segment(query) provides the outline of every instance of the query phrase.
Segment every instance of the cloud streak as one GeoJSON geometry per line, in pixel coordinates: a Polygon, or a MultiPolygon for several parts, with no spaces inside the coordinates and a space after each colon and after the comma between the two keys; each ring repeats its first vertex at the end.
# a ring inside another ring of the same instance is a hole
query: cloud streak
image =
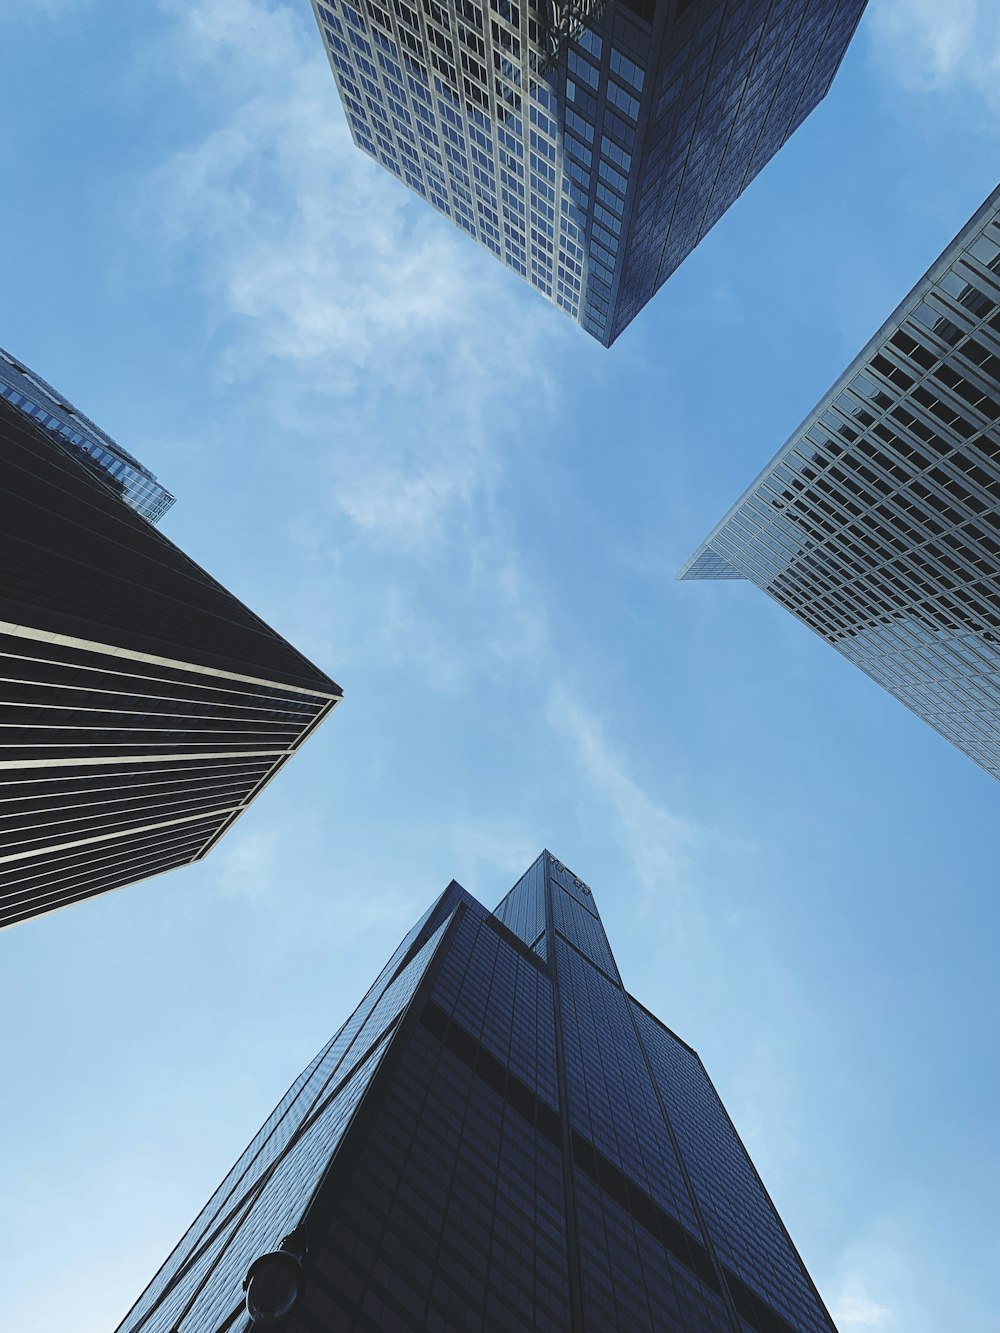
{"type": "Polygon", "coordinates": [[[994,110],[1000,111],[1000,12],[994,0],[884,0],[872,9],[869,22],[879,61],[884,62],[901,85],[910,90],[928,92],[965,90],[986,100],[994,110]]]}
{"type": "Polygon", "coordinates": [[[173,16],[172,55],[188,81],[213,89],[217,125],[208,135],[171,155],[148,180],[146,223],[158,232],[167,262],[199,283],[211,298],[216,327],[212,332],[219,373],[240,384],[266,379],[274,417],[307,439],[322,429],[338,509],[363,532],[416,546],[426,543],[448,517],[494,487],[514,437],[496,426],[527,398],[550,406],[557,392],[548,371],[553,351],[575,334],[566,320],[352,144],[318,34],[307,15],[263,0],[214,0],[182,5],[169,0],[165,8],[173,16]]]}
{"type": "Polygon", "coordinates": [[[620,843],[628,855],[646,903],[655,899],[660,906],[682,892],[686,877],[683,873],[702,834],[696,826],[670,812],[643,789],[630,773],[626,759],[609,739],[596,712],[564,687],[558,685],[550,692],[547,713],[548,723],[569,742],[578,771],[609,808],[620,843]]]}

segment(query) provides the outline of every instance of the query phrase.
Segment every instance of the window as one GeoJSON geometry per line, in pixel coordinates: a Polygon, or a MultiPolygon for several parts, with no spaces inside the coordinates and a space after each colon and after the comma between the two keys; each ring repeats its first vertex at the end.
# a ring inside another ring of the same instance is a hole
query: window
{"type": "Polygon", "coordinates": [[[520,6],[512,0],[490,0],[490,7],[510,24],[512,28],[520,29],[520,6]]]}
{"type": "Polygon", "coordinates": [[[450,21],[448,13],[443,7],[434,0],[422,0],[424,12],[444,29],[450,32],[450,21]]]}
{"type": "Polygon", "coordinates": [[[521,52],[521,46],[520,39],[507,29],[494,20],[490,25],[495,46],[510,53],[514,57],[520,60],[521,52]]]}
{"type": "Polygon", "coordinates": [[[482,9],[470,0],[456,0],[456,10],[458,14],[472,24],[480,31],[484,31],[484,21],[482,9]]]}
{"type": "Polygon", "coordinates": [[[482,38],[472,29],[460,22],[458,28],[460,40],[472,51],[476,52],[479,56],[485,58],[485,44],[482,38]]]}
{"type": "Polygon", "coordinates": [[[546,109],[555,113],[557,109],[557,98],[555,92],[544,85],[538,83],[533,80],[531,84],[531,98],[546,109]]]}
{"type": "Polygon", "coordinates": [[[640,68],[615,48],[612,48],[611,59],[611,70],[635,88],[641,91],[644,77],[643,72],[640,68]]]}
{"type": "Polygon", "coordinates": [[[531,148],[543,154],[552,162],[556,162],[556,151],[555,146],[532,130],[530,133],[530,142],[531,148]]]}
{"type": "MultiPolygon", "coordinates": [[[[567,127],[574,131],[589,144],[593,144],[595,131],[592,125],[576,112],[567,107],[565,115],[567,127]]],[[[605,139],[605,143],[610,142],[605,139]]]]}
{"type": "Polygon", "coordinates": [[[590,186],[590,173],[572,159],[567,159],[565,165],[565,169],[568,175],[580,185],[584,190],[589,190],[590,186]]]}
{"type": "Polygon", "coordinates": [[[592,89],[597,90],[599,83],[599,72],[590,62],[584,59],[575,52],[571,50],[568,57],[568,66],[570,71],[592,89]]]}
{"type": "Polygon", "coordinates": [[[613,80],[609,80],[607,88],[607,100],[616,106],[628,116],[633,121],[637,119],[639,110],[639,102],[613,80]]]}
{"type": "Polygon", "coordinates": [[[576,40],[579,47],[592,55],[596,61],[600,61],[602,49],[602,41],[599,35],[590,29],[586,29],[576,40]]]}
{"type": "Polygon", "coordinates": [[[378,61],[383,70],[397,81],[401,82],[403,78],[402,70],[398,64],[382,51],[380,50],[377,54],[378,61]]]}
{"type": "Polygon", "coordinates": [[[618,172],[606,162],[602,160],[599,165],[599,173],[602,178],[624,194],[627,187],[627,177],[618,172]]]}
{"type": "Polygon", "coordinates": [[[597,189],[597,197],[611,209],[619,214],[623,213],[624,207],[623,201],[606,186],[602,183],[599,183],[597,189]]]}

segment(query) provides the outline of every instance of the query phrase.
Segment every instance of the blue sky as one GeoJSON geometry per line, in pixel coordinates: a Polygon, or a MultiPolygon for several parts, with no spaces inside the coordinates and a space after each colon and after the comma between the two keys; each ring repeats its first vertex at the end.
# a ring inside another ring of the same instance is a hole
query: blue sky
{"type": "Polygon", "coordinates": [[[593,886],[627,986],[699,1050],[843,1333],[998,1330],[997,938],[997,784],[748,583],[676,584],[673,574],[994,185],[1000,156],[1000,15],[991,0],[873,0],[830,96],[608,353],[352,147],[307,4],[274,0],[0,1],[4,294],[0,339],[153,468],[179,498],[163,529],[342,684],[346,701],[206,863],[17,928],[0,937],[2,1329],[109,1333],[290,1081],[344,1017],[405,929],[453,876],[491,906],[545,845],[593,886]]]}

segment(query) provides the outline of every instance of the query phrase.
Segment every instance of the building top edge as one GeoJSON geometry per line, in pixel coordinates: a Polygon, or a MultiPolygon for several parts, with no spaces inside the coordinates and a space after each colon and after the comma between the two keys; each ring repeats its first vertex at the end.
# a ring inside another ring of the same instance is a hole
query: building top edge
{"type": "Polygon", "coordinates": [[[922,276],[904,297],[813,408],[806,415],[776,453],[754,478],[675,575],[678,580],[695,579],[703,576],[693,572],[693,567],[704,557],[717,554],[712,548],[715,541],[772,470],[793,450],[805,431],[833,402],[900,324],[910,311],[941,278],[959,253],[969,247],[975,238],[1000,211],[1000,182],[969,220],[946,246],[922,276]]]}

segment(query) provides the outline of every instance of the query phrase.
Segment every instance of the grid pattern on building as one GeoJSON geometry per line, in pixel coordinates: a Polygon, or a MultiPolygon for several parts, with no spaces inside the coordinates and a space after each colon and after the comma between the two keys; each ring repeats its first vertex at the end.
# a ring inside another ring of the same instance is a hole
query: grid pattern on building
{"type": "Polygon", "coordinates": [[[993,775],[1000,778],[1000,187],[681,572],[681,578],[745,577],[755,582],[993,775]]]}
{"type": "Polygon", "coordinates": [[[186,1333],[214,1333],[241,1303],[241,1283],[250,1261],[295,1227],[303,1208],[320,1183],[328,1163],[388,1049],[390,1035],[433,958],[448,918],[410,956],[405,939],[351,1018],[294,1083],[120,1327],[122,1333],[169,1333],[179,1327],[186,1333]]]}
{"type": "Polygon", "coordinates": [[[47,383],[9,353],[0,347],[0,396],[45,428],[69,455],[92,467],[123,500],[151,523],[156,523],[174,502],[174,498],[149,470],[79,411],[47,383]]]}
{"type": "Polygon", "coordinates": [[[497,909],[534,938],[539,900],[551,940],[546,959],[454,884],[402,943],[350,1023],[292,1088],[123,1325],[120,1333],[209,1333],[238,1324],[240,1267],[299,1225],[307,1246],[303,1299],[282,1324],[285,1333],[409,1332],[414,1333],[647,1330],[652,1333],[831,1333],[832,1325],[696,1055],[637,1003],[555,923],[591,942],[603,929],[589,888],[545,852],[497,909]],[[361,1100],[351,1100],[351,1123],[313,1138],[314,1151],[300,1171],[297,1209],[271,1179],[293,1180],[285,1165],[318,1107],[334,1107],[357,1074],[365,1070],[361,1100]],[[264,1177],[252,1225],[236,1205],[264,1177]]]}
{"type": "MultiPolygon", "coordinates": [[[[314,6],[355,143],[574,318],[586,313],[585,197],[575,178],[586,175],[584,167],[561,162],[557,101],[553,82],[532,75],[532,53],[537,50],[537,20],[512,0],[441,0],[386,0],[385,8],[373,0],[317,0],[314,6]]],[[[593,147],[581,143],[580,152],[590,160],[593,147]]],[[[584,38],[600,47],[600,38],[587,34],[584,38]]]]}
{"type": "Polygon", "coordinates": [[[623,330],[826,95],[868,0],[713,0],[684,4],[682,0],[664,37],[643,131],[637,196],[623,252],[621,280],[613,311],[612,338],[623,330]]]}
{"type": "Polygon", "coordinates": [[[118,887],[202,857],[333,707],[341,694],[336,685],[56,445],[50,435],[0,399],[0,559],[5,573],[0,605],[0,927],[118,887]]]}
{"type": "Polygon", "coordinates": [[[581,7],[561,25],[556,62],[550,49],[554,27],[550,9],[502,0],[312,0],[355,143],[608,346],[825,94],[864,7],[865,0],[690,0],[655,6],[644,1],[581,7]]]}

